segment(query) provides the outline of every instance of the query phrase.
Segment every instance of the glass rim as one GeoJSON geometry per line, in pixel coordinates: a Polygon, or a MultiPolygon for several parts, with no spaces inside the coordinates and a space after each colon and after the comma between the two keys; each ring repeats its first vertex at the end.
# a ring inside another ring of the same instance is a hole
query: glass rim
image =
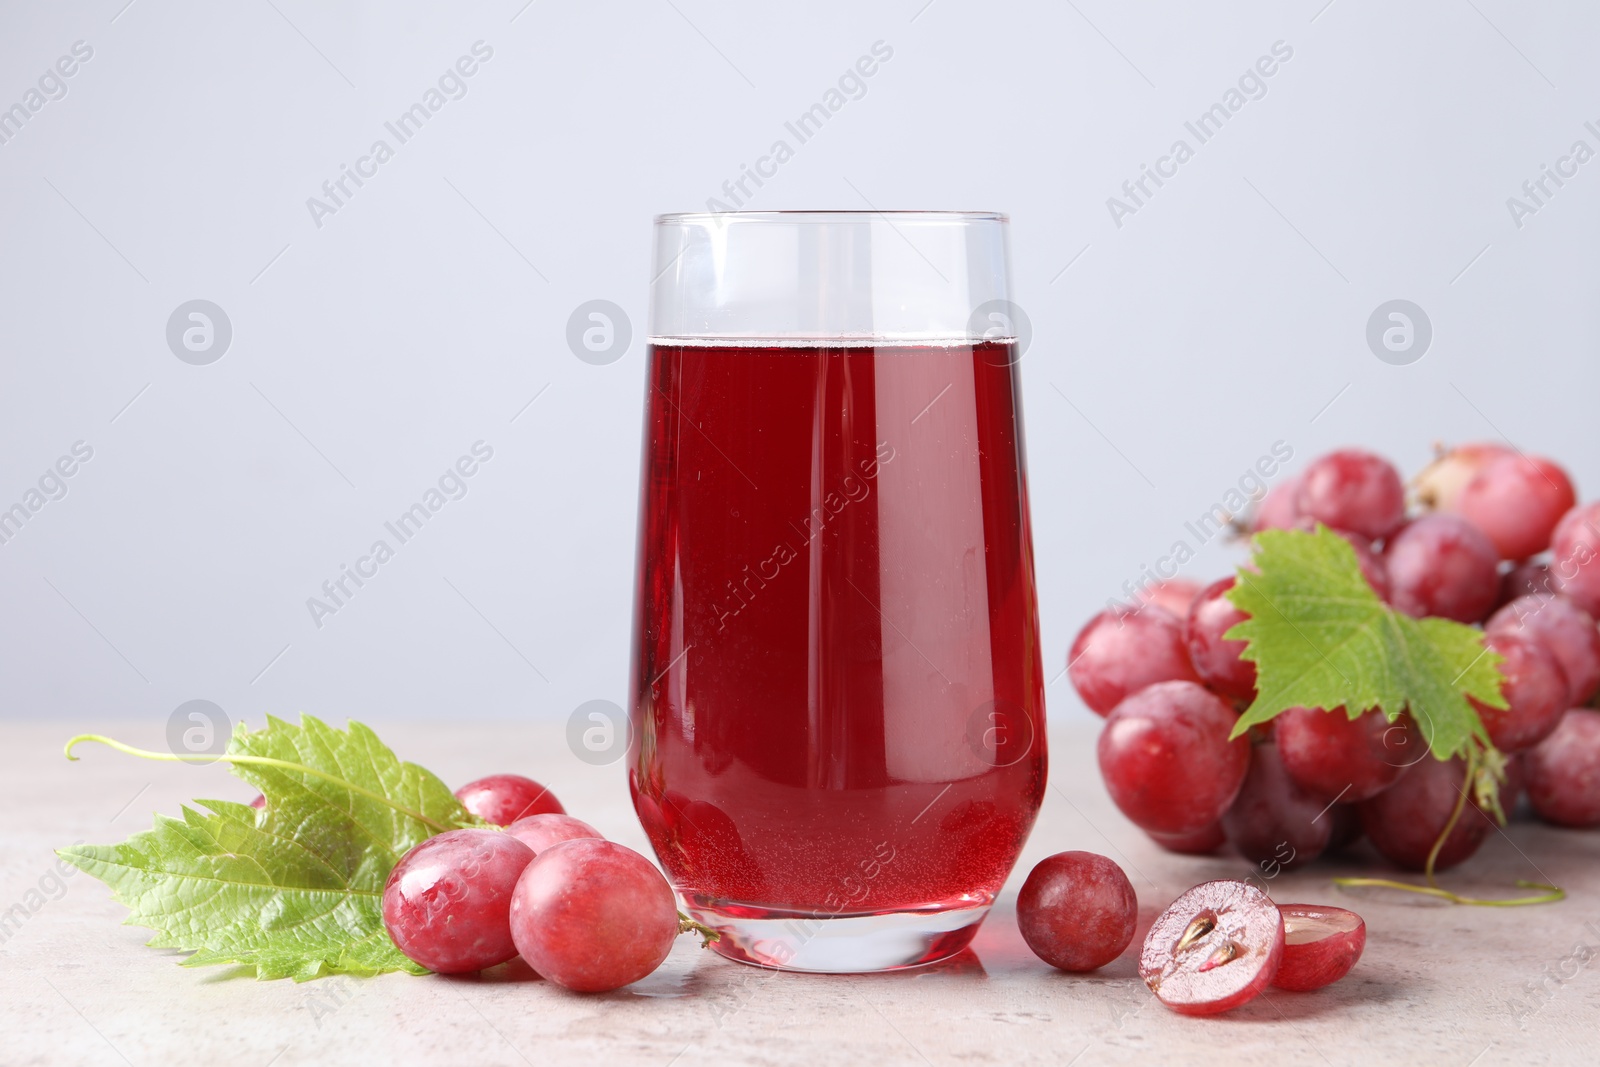
{"type": "Polygon", "coordinates": [[[654,218],[655,226],[718,220],[726,222],[811,223],[860,219],[864,217],[877,217],[889,222],[1009,222],[1009,217],[1005,212],[974,210],[928,210],[918,209],[881,211],[874,209],[786,209],[781,210],[711,212],[688,212],[657,214],[654,218]]]}

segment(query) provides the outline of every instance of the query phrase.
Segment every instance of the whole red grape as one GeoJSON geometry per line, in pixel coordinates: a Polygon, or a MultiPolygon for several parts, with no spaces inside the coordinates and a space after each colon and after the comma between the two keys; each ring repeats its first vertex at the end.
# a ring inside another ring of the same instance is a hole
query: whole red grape
{"type": "Polygon", "coordinates": [[[1226,596],[1237,580],[1230,576],[1215,582],[1204,590],[1191,606],[1185,624],[1185,632],[1190,661],[1203,682],[1219,694],[1240,701],[1252,701],[1256,694],[1256,666],[1254,662],[1240,658],[1248,643],[1241,640],[1224,640],[1223,635],[1233,626],[1248,619],[1226,596]]]}
{"type": "Polygon", "coordinates": [[[1521,597],[1504,606],[1489,619],[1485,626],[1486,633],[1508,632],[1519,633],[1539,641],[1560,661],[1569,683],[1568,707],[1583,706],[1600,688],[1600,631],[1593,618],[1564,595],[1552,597],[1521,597]]]}
{"type": "MultiPolygon", "coordinates": [[[[1431,757],[1421,760],[1391,788],[1358,805],[1365,834],[1381,854],[1402,867],[1423,871],[1429,854],[1447,824],[1465,788],[1466,763],[1460,756],[1444,762],[1431,757]]],[[[1435,870],[1444,870],[1465,861],[1476,851],[1494,827],[1488,816],[1469,800],[1436,857],[1435,870]]]]}
{"type": "Polygon", "coordinates": [[[1552,570],[1560,592],[1593,616],[1600,617],[1600,501],[1573,508],[1560,520],[1552,536],[1552,570]]]}
{"type": "Polygon", "coordinates": [[[463,786],[454,793],[456,797],[468,811],[497,826],[507,826],[521,818],[542,813],[564,813],[565,809],[551,792],[539,783],[525,777],[513,774],[497,774],[478,779],[463,786]]]}
{"type": "Polygon", "coordinates": [[[562,841],[586,838],[604,838],[601,833],[588,824],[569,815],[553,813],[543,813],[518,819],[505,828],[506,833],[520,840],[537,854],[562,841]]]}
{"type": "Polygon", "coordinates": [[[1481,718],[1493,744],[1503,753],[1512,753],[1536,744],[1554,730],[1569,705],[1570,686],[1564,670],[1555,655],[1538,640],[1517,632],[1502,630],[1485,635],[1484,644],[1504,658],[1499,668],[1503,678],[1500,688],[1508,709],[1494,709],[1469,697],[1481,718]]]}
{"type": "Polygon", "coordinates": [[[1523,755],[1527,794],[1534,810],[1541,818],[1558,825],[1577,828],[1600,827],[1600,712],[1584,708],[1575,708],[1566,713],[1554,731],[1541,743],[1523,755]]]}
{"type": "Polygon", "coordinates": [[[1485,464],[1462,488],[1451,509],[1484,531],[1503,559],[1522,560],[1548,548],[1556,525],[1575,503],[1575,493],[1570,478],[1560,466],[1544,457],[1505,455],[1485,464]]]}
{"type": "Polygon", "coordinates": [[[1499,556],[1489,538],[1468,521],[1456,515],[1437,513],[1424,516],[1406,525],[1386,544],[1384,558],[1389,581],[1390,600],[1397,609],[1416,617],[1438,616],[1465,623],[1479,622],[1492,610],[1500,591],[1499,556]]]}
{"type": "Polygon", "coordinates": [[[1228,739],[1238,715],[1216,695],[1195,682],[1173,681],[1148,686],[1118,704],[1108,716],[1097,745],[1098,763],[1111,798],[1128,818],[1148,832],[1190,835],[1219,820],[1238,792],[1250,763],[1250,747],[1247,738],[1228,739]]]}
{"type": "Polygon", "coordinates": [[[1374,541],[1386,538],[1402,525],[1405,513],[1405,489],[1398,473],[1388,461],[1372,453],[1352,448],[1335,451],[1318,458],[1303,473],[1297,498],[1298,512],[1333,528],[1356,532],[1374,541]]]}
{"type": "Polygon", "coordinates": [[[1017,920],[1024,939],[1032,951],[1048,964],[1069,972],[1091,971],[1118,958],[1131,942],[1137,923],[1137,894],[1122,869],[1107,857],[1083,851],[1068,851],[1048,857],[1034,867],[1020,890],[1017,902],[1017,920]]]}
{"type": "Polygon", "coordinates": [[[1079,633],[1070,650],[1068,672],[1076,690],[1090,709],[1103,717],[1124,698],[1153,683],[1177,680],[1200,681],[1188,656],[1182,618],[1152,603],[1138,609],[1109,609],[1096,615],[1079,633]]]}
{"type": "Polygon", "coordinates": [[[1350,804],[1379,794],[1399,780],[1409,765],[1426,757],[1428,746],[1407,714],[1390,723],[1380,709],[1368,710],[1352,720],[1343,707],[1327,711],[1296,706],[1276,716],[1274,738],[1286,773],[1303,786],[1328,800],[1338,799],[1350,804]]]}
{"type": "Polygon", "coordinates": [[[1243,857],[1275,876],[1278,870],[1292,870],[1316,859],[1328,847],[1334,823],[1327,813],[1330,806],[1326,799],[1302,787],[1285,772],[1275,743],[1269,740],[1253,747],[1250,766],[1242,786],[1221,822],[1227,837],[1243,857]]]}
{"type": "Polygon", "coordinates": [[[491,830],[458,829],[429,838],[410,849],[392,869],[383,891],[381,906],[385,925],[396,946],[411,960],[435,972],[449,974],[477,971],[504,962],[516,955],[509,918],[513,890],[535,854],[529,848],[511,836],[491,830]]]}
{"type": "Polygon", "coordinates": [[[680,926],[673,891],[659,871],[641,854],[609,841],[587,838],[557,843],[542,852],[526,867],[511,899],[510,928],[517,950],[541,977],[578,992],[598,992],[619,988],[647,976],[666,959],[680,926]]]}

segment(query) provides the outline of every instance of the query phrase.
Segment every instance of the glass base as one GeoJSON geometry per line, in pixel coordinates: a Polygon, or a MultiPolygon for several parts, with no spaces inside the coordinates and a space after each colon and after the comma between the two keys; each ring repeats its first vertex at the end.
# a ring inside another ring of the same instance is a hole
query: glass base
{"type": "Polygon", "coordinates": [[[684,903],[687,914],[722,935],[711,947],[729,959],[766,968],[813,973],[864,973],[890,971],[927,965],[949,958],[967,948],[991,904],[876,914],[817,917],[814,913],[781,912],[724,902],[690,898],[684,903]]]}

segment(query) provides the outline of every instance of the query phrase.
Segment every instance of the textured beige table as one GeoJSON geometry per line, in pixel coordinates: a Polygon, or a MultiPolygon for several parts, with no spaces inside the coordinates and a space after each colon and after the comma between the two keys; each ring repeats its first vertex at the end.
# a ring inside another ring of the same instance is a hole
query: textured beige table
{"type": "MultiPolygon", "coordinates": [[[[1271,993],[1227,1017],[1181,1018],[1158,1005],[1135,975],[1133,952],[1089,978],[1054,972],[1029,954],[1013,924],[1016,875],[970,952],[942,966],[887,976],[841,977],[778,974],[729,963],[683,939],[660,971],[629,989],[601,996],[574,996],[540,981],[517,962],[473,980],[413,977],[260,983],[223,968],[180,969],[175,953],[144,948],[144,931],[120,925],[123,912],[103,885],[82,874],[52,883],[53,846],[119,840],[194,796],[248,799],[246,788],[220,768],[148,763],[93,747],[74,765],[59,756],[64,727],[0,725],[0,910],[18,904],[0,947],[0,1064],[293,1064],[321,1063],[562,1064],[1048,1064],[1436,1064],[1454,1067],[1600,1062],[1600,834],[1565,833],[1517,822],[1451,878],[1464,891],[1497,894],[1519,877],[1550,877],[1572,893],[1564,904],[1529,909],[1472,909],[1392,897],[1342,898],[1368,920],[1368,951],[1351,978],[1318,994],[1271,993]]],[[[1075,722],[1052,733],[1052,787],[1019,871],[1053,851],[1087,848],[1120,860],[1139,893],[1144,926],[1183,889],[1200,880],[1247,873],[1241,859],[1167,856],[1147,841],[1110,806],[1092,762],[1093,723],[1075,722]]],[[[456,783],[490,771],[517,770],[550,782],[573,811],[619,841],[645,850],[617,767],[588,768],[566,752],[561,725],[400,725],[380,729],[397,751],[456,783]]],[[[1279,877],[1273,884],[1280,900],[1332,901],[1331,867],[1279,877]]],[[[163,724],[122,724],[107,731],[136,744],[161,747],[163,724]]]]}

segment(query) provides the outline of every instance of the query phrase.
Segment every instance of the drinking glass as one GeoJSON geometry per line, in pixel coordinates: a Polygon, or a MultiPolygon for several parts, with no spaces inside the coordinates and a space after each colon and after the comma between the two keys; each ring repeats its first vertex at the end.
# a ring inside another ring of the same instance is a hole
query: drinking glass
{"type": "Polygon", "coordinates": [[[1000,214],[955,212],[740,212],[659,216],[656,222],[631,691],[630,792],[646,833],[689,914],[722,934],[715,949],[736,960],[795,970],[853,973],[916,966],[950,956],[967,946],[1016,860],[1040,807],[1046,776],[1043,694],[1017,375],[1018,346],[1008,296],[1006,218],[1000,214]]]}

